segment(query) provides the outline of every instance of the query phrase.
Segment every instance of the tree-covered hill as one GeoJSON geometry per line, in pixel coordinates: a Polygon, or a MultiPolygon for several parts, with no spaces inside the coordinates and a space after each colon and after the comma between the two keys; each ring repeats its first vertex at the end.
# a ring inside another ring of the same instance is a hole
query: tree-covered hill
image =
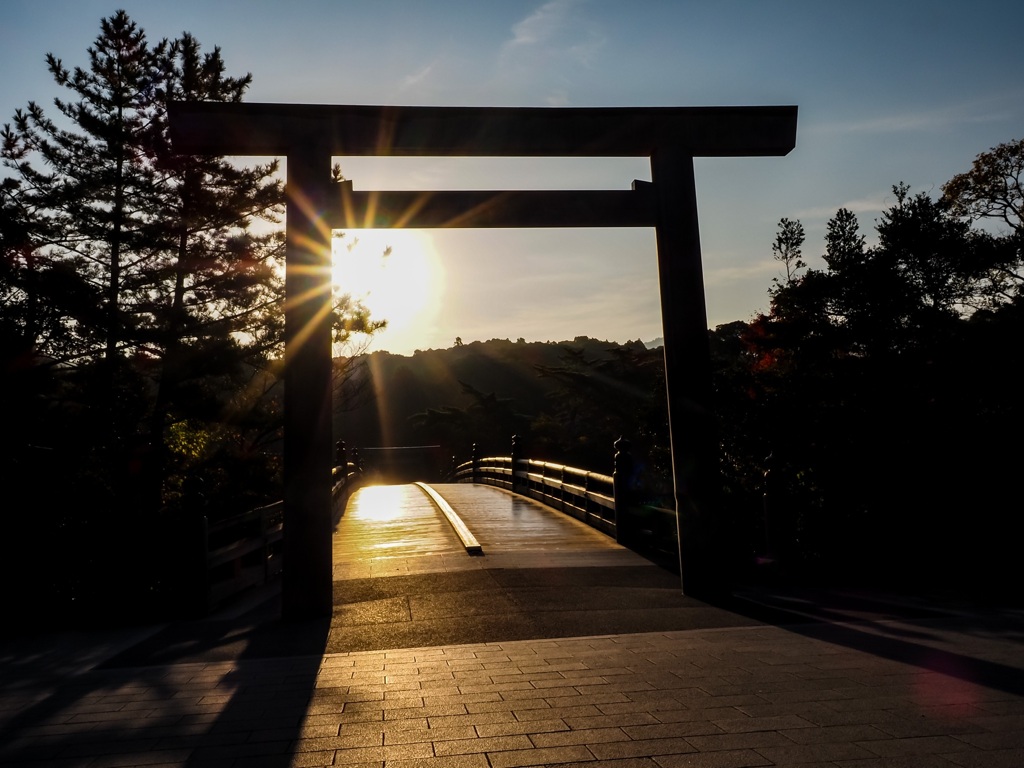
{"type": "MultiPolygon", "coordinates": [[[[450,348],[418,351],[409,357],[376,351],[356,358],[358,373],[347,383],[346,392],[336,401],[334,431],[351,448],[376,448],[384,446],[441,445],[441,454],[450,460],[453,455],[464,461],[474,443],[482,453],[508,455],[512,434],[519,434],[534,456],[567,462],[592,460],[600,463],[595,469],[609,470],[614,437],[603,442],[591,435],[583,422],[554,424],[555,415],[572,386],[565,377],[599,379],[599,371],[624,358],[647,361],[660,359],[660,350],[648,351],[640,341],[623,344],[582,337],[570,341],[541,343],[495,339],[485,342],[459,343],[450,348]]],[[[608,436],[611,426],[592,424],[608,436]]],[[[604,379],[609,387],[615,386],[612,378],[604,379]]]]}

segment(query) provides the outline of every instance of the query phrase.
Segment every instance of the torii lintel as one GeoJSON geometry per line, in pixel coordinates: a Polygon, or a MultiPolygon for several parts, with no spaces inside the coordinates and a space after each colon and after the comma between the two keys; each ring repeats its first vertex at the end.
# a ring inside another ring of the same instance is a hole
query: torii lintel
{"type": "Polygon", "coordinates": [[[254,103],[180,102],[169,105],[170,134],[176,151],[191,154],[241,155],[285,155],[314,145],[338,156],[526,156],[603,157],[651,156],[660,148],[672,147],[691,156],[782,156],[795,147],[797,106],[729,107],[568,108],[358,106],[254,103]]]}

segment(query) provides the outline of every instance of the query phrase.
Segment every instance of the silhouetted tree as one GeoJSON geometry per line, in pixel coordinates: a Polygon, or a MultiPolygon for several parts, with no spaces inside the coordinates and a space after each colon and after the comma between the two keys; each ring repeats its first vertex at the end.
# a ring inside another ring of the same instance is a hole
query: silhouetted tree
{"type": "Polygon", "coordinates": [[[1002,222],[1011,232],[1020,233],[1024,224],[1024,138],[1001,144],[976,156],[970,171],[956,175],[942,187],[943,193],[942,200],[955,216],[963,216],[973,219],[990,218],[1002,222]]]}
{"type": "Polygon", "coordinates": [[[787,218],[782,218],[779,223],[779,230],[772,246],[773,258],[783,264],[785,271],[785,281],[781,282],[776,278],[772,281],[777,286],[784,286],[792,284],[800,270],[806,268],[807,264],[802,259],[802,247],[805,240],[805,235],[803,227],[799,220],[791,220],[787,218]]]}
{"type": "Polygon", "coordinates": [[[148,206],[157,185],[154,171],[143,155],[144,137],[154,117],[154,92],[159,80],[157,52],[150,48],[143,32],[122,11],[101,22],[101,34],[88,50],[89,67],[68,69],[59,58],[47,53],[47,65],[56,82],[72,91],[73,100],[54,99],[61,119],[55,123],[35,101],[15,113],[13,127],[4,125],[4,162],[21,178],[24,196],[31,198],[31,207],[50,221],[50,259],[68,258],[79,261],[77,266],[102,295],[98,316],[74,325],[73,331],[84,337],[93,348],[110,362],[123,350],[136,322],[131,306],[139,297],[133,278],[152,255],[152,245],[143,234],[143,226],[153,215],[148,206]]]}
{"type": "MultiPolygon", "coordinates": [[[[244,166],[218,157],[177,155],[168,140],[166,111],[169,101],[241,101],[252,76],[227,77],[219,49],[203,54],[197,39],[185,32],[179,39],[158,45],[157,64],[160,75],[153,97],[153,119],[141,137],[143,151],[157,178],[152,208],[160,213],[145,224],[153,254],[140,278],[149,284],[145,303],[139,307],[144,320],[137,337],[154,359],[155,396],[149,420],[152,486],[155,492],[167,475],[168,447],[181,444],[182,431],[201,434],[203,444],[220,447],[203,457],[208,464],[224,461],[223,448],[247,449],[238,427],[258,413],[264,387],[251,385],[261,379],[281,338],[280,305],[283,289],[279,273],[284,249],[278,232],[256,236],[251,228],[254,221],[277,222],[283,201],[283,186],[276,176],[277,162],[244,166]],[[177,439],[167,433],[173,426],[177,439]]],[[[249,433],[252,438],[268,433],[264,428],[249,433]]],[[[186,469],[191,476],[201,470],[193,465],[186,469]]],[[[243,504],[253,496],[243,493],[238,500],[243,504]]],[[[187,457],[176,450],[179,463],[187,457]]],[[[179,479],[187,467],[177,467],[179,479]]],[[[153,501],[159,505],[165,492],[153,501]]]]}
{"type": "MultiPolygon", "coordinates": [[[[273,227],[282,211],[283,189],[275,163],[242,165],[221,158],[176,155],[168,143],[167,106],[172,100],[241,101],[252,77],[228,77],[218,48],[205,54],[191,34],[153,44],[123,10],[104,19],[85,66],[70,68],[52,53],[47,56],[48,71],[71,95],[55,100],[56,120],[33,101],[2,129],[2,159],[10,174],[1,187],[3,211],[0,327],[5,361],[19,359],[35,370],[48,370],[59,383],[47,412],[62,415],[62,430],[46,434],[42,425],[23,431],[18,440],[47,444],[56,459],[75,456],[70,485],[87,504],[76,504],[77,513],[122,520],[169,508],[222,514],[239,511],[273,495],[276,457],[265,448],[280,422],[274,391],[281,354],[283,236],[273,227]]],[[[382,327],[351,297],[338,296],[335,305],[335,340],[382,327]]]]}
{"type": "Polygon", "coordinates": [[[956,175],[943,186],[943,195],[940,202],[954,215],[971,221],[992,220],[1007,228],[1001,238],[1003,246],[989,251],[992,257],[985,288],[993,303],[997,305],[1019,297],[1024,289],[1024,139],[1001,144],[977,156],[970,171],[956,175]]]}
{"type": "Polygon", "coordinates": [[[21,204],[32,213],[32,261],[40,273],[72,270],[87,287],[92,301],[73,302],[66,296],[55,296],[54,308],[67,313],[60,323],[60,334],[35,337],[36,353],[73,366],[64,377],[73,382],[68,394],[75,420],[68,420],[68,439],[81,445],[82,462],[78,465],[86,496],[95,495],[99,514],[117,516],[137,506],[144,483],[137,469],[142,450],[137,428],[145,413],[145,372],[125,355],[141,353],[136,331],[145,324],[141,309],[148,300],[152,281],[143,277],[160,251],[146,229],[156,214],[152,206],[158,183],[155,170],[145,155],[145,138],[155,117],[154,94],[159,83],[158,52],[150,47],[143,32],[122,11],[101,22],[101,33],[88,51],[88,66],[70,69],[51,53],[45,58],[53,79],[70,92],[72,98],[53,101],[60,118],[53,121],[36,102],[15,113],[13,126],[3,126],[3,160],[18,182],[21,204]]]}
{"type": "MultiPolygon", "coordinates": [[[[983,409],[1007,410],[979,392],[978,370],[991,370],[993,384],[1005,376],[966,348],[977,347],[980,333],[1002,314],[978,310],[992,305],[983,296],[988,273],[1006,242],[971,227],[940,204],[900,183],[893,188],[895,200],[877,222],[878,244],[868,249],[851,212],[841,208],[827,226],[824,270],[809,269],[796,280],[772,290],[770,313],[756,317],[742,334],[753,354],[750,375],[734,393],[751,410],[738,420],[746,434],[728,431],[731,463],[753,469],[771,451],[775,461],[776,493],[783,499],[772,506],[783,517],[790,557],[836,568],[859,567],[862,578],[871,571],[860,559],[867,553],[879,578],[901,570],[936,576],[927,558],[955,550],[958,538],[949,534],[968,488],[992,487],[991,467],[1003,464],[984,447],[997,441],[996,432],[975,435],[984,462],[969,461],[956,446],[954,425],[988,423],[983,409]],[[954,491],[947,481],[971,464],[954,491]],[[973,359],[973,371],[963,364],[973,359]]],[[[978,551],[958,562],[957,574],[978,563],[978,551]]],[[[999,505],[998,493],[987,496],[999,505]]]]}

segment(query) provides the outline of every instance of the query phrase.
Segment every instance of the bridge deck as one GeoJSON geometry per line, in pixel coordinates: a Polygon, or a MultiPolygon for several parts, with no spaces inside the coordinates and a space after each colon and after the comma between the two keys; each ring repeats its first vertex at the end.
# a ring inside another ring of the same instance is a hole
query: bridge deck
{"type": "Polygon", "coordinates": [[[583,523],[533,501],[484,485],[447,484],[433,486],[449,503],[482,545],[482,556],[468,556],[444,515],[418,486],[372,486],[356,491],[338,522],[334,538],[335,610],[327,650],[346,651],[431,644],[480,642],[644,630],[649,631],[716,626],[750,625],[753,621],[682,596],[677,578],[583,523]]]}
{"type": "Polygon", "coordinates": [[[530,500],[485,485],[437,484],[433,486],[451,505],[483,546],[484,557],[468,557],[447,521],[426,494],[414,485],[372,486],[357,490],[336,526],[334,540],[334,580],[496,568],[599,566],[625,565],[650,566],[648,562],[587,525],[530,500]]]}

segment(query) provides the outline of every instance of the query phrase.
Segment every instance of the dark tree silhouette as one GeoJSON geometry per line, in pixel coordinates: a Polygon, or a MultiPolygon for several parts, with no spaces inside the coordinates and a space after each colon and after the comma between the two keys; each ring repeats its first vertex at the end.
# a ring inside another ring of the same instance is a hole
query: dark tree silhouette
{"type": "MultiPolygon", "coordinates": [[[[58,515],[77,514],[75,524],[128,525],[159,512],[227,514],[276,498],[276,453],[267,449],[280,424],[275,392],[281,357],[283,236],[274,226],[282,212],[283,190],[276,163],[241,165],[219,158],[175,155],[167,137],[167,104],[173,100],[240,101],[252,78],[228,76],[218,48],[206,53],[189,33],[151,45],[144,31],[122,10],[103,20],[84,67],[68,67],[54,54],[47,55],[48,70],[69,95],[55,100],[56,119],[33,101],[2,130],[2,159],[9,172],[0,189],[3,210],[0,326],[5,373],[19,365],[19,377],[5,376],[5,388],[50,398],[14,429],[13,452],[35,445],[48,450],[51,462],[65,464],[67,493],[80,500],[71,507],[59,494],[46,504],[58,515]],[[52,385],[26,387],[45,373],[52,385]]],[[[348,297],[336,298],[335,339],[342,341],[358,333],[369,335],[382,325],[348,297]]]]}
{"type": "Polygon", "coordinates": [[[153,94],[159,79],[157,52],[151,49],[143,32],[122,11],[101,22],[101,34],[88,50],[89,67],[68,69],[58,57],[47,54],[47,65],[56,82],[72,91],[72,100],[55,99],[55,107],[62,117],[54,122],[35,101],[15,113],[13,127],[4,125],[4,162],[22,180],[22,189],[32,208],[48,220],[52,246],[49,259],[72,259],[102,297],[98,316],[74,325],[74,331],[110,362],[125,346],[135,322],[130,305],[139,298],[133,284],[135,273],[144,267],[153,246],[143,236],[143,225],[152,217],[147,205],[156,186],[154,171],[143,155],[143,138],[154,118],[153,94]]]}
{"type": "Polygon", "coordinates": [[[878,245],[868,248],[852,213],[842,208],[828,224],[823,269],[809,269],[795,281],[771,291],[771,309],[740,332],[753,354],[748,380],[733,389],[741,432],[725,423],[727,454],[738,476],[757,477],[769,452],[774,459],[776,531],[782,531],[788,559],[865,577],[974,580],[974,574],[989,571],[995,545],[976,536],[1006,504],[1005,484],[997,479],[1006,463],[1000,433],[989,413],[1008,420],[1016,409],[1005,396],[1006,371],[985,353],[1000,328],[1008,328],[1016,304],[995,302],[988,289],[990,270],[1011,240],[972,229],[966,220],[951,215],[947,207],[900,184],[893,188],[895,201],[877,222],[878,245]],[[981,526],[956,524],[968,506],[981,526]],[[969,423],[970,448],[958,437],[969,423]]]}
{"type": "Polygon", "coordinates": [[[807,264],[802,260],[802,247],[805,240],[805,235],[803,227],[799,220],[792,220],[784,218],[779,221],[779,230],[772,246],[773,258],[783,264],[785,271],[784,281],[780,282],[776,277],[773,281],[776,286],[784,286],[792,284],[800,270],[806,268],[807,264]]]}
{"type": "Polygon", "coordinates": [[[1013,232],[1019,234],[1024,226],[1024,138],[1001,144],[977,156],[970,171],[956,175],[943,186],[943,201],[955,216],[965,216],[973,219],[990,218],[1001,222],[1013,232]]]}
{"type": "Polygon", "coordinates": [[[941,202],[953,215],[970,221],[991,220],[1005,228],[1005,234],[997,237],[997,245],[986,250],[990,256],[987,280],[983,288],[993,306],[1018,298],[1024,293],[1024,139],[1001,144],[977,156],[970,171],[956,175],[944,185],[941,202]]]}

